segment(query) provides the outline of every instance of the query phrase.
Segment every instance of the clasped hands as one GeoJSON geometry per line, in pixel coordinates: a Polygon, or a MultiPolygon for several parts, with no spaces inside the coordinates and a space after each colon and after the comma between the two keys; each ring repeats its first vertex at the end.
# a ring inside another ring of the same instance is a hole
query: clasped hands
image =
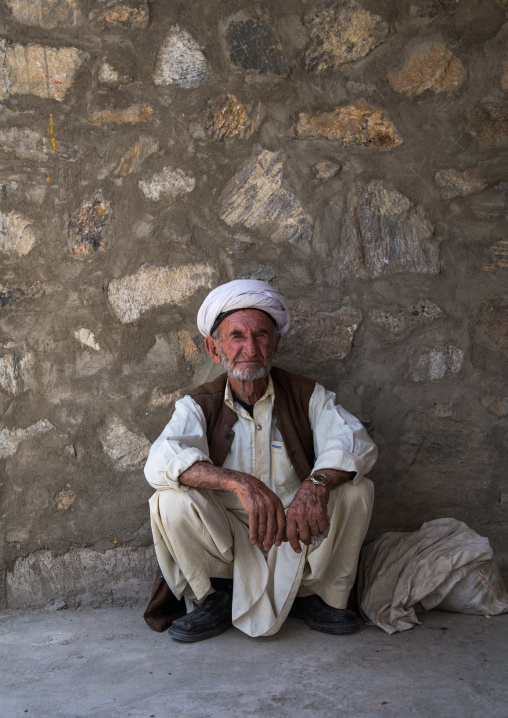
{"type": "Polygon", "coordinates": [[[328,525],[326,495],[326,487],[303,482],[285,515],[282,501],[264,483],[252,476],[246,477],[236,489],[235,493],[249,517],[249,537],[252,544],[267,551],[274,545],[279,546],[287,540],[296,553],[301,553],[300,541],[306,545],[311,544],[311,537],[325,531],[328,525]]]}

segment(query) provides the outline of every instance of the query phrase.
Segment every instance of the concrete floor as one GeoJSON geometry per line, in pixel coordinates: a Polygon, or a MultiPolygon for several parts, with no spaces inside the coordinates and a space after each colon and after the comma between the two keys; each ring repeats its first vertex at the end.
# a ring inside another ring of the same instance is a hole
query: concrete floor
{"type": "Polygon", "coordinates": [[[251,639],[234,629],[203,643],[183,645],[148,629],[142,620],[140,607],[4,613],[0,615],[0,715],[4,718],[188,718],[261,716],[314,718],[318,717],[357,718],[384,717],[506,718],[508,714],[508,676],[506,654],[508,639],[508,614],[492,619],[433,611],[422,616],[423,626],[390,637],[378,629],[365,626],[358,635],[340,637],[311,632],[301,621],[289,618],[278,635],[267,639],[251,639]]]}

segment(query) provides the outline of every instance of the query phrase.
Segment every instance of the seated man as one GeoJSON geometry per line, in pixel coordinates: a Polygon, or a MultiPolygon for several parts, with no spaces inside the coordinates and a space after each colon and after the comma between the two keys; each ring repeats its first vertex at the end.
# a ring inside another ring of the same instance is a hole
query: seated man
{"type": "Polygon", "coordinates": [[[354,581],[359,553],[369,523],[373,499],[373,484],[363,476],[374,466],[378,451],[360,422],[335,403],[335,395],[312,380],[271,366],[273,357],[290,323],[285,300],[264,281],[234,280],[211,291],[198,312],[198,328],[205,337],[205,348],[214,362],[222,364],[227,372],[176,402],[173,417],[151,449],[144,473],[156,492],[149,501],[156,553],[165,580],[176,598],[185,598],[188,614],[172,622],[168,633],[179,641],[198,641],[221,633],[232,625],[251,636],[269,636],[277,632],[290,612],[318,631],[338,634],[355,632],[359,626],[356,615],[345,607],[354,581]],[[230,590],[214,590],[225,584],[230,590]]]}

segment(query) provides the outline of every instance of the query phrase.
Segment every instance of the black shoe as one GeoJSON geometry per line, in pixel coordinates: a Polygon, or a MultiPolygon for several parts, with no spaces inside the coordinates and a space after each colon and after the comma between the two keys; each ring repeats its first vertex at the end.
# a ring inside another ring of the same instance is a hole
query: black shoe
{"type": "Polygon", "coordinates": [[[337,609],[326,604],[318,595],[314,594],[310,596],[296,598],[290,611],[289,615],[293,617],[303,619],[311,629],[325,633],[336,634],[344,634],[353,633],[359,630],[360,624],[356,615],[348,609],[337,609]]]}
{"type": "Polygon", "coordinates": [[[190,613],[174,621],[168,631],[169,635],[176,640],[187,642],[195,642],[207,639],[223,633],[232,625],[232,599],[228,593],[216,590],[213,594],[209,595],[199,607],[190,613]]]}

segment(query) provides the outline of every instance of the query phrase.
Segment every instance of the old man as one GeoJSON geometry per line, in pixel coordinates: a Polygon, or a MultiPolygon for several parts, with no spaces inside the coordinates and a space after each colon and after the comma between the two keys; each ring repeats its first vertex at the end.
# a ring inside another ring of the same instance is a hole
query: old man
{"type": "Polygon", "coordinates": [[[289,614],[302,619],[314,630],[335,634],[352,633],[360,627],[356,615],[346,607],[355,576],[359,552],[368,527],[373,499],[373,485],[365,476],[375,462],[378,451],[361,423],[336,403],[335,395],[313,380],[271,366],[282,336],[289,330],[290,317],[284,298],[267,283],[255,280],[234,280],[211,291],[198,312],[198,326],[211,359],[226,370],[216,380],[198,387],[176,403],[174,415],[152,447],[144,473],[156,492],[150,500],[151,519],[157,557],[164,578],[176,599],[184,598],[188,614],[173,621],[168,633],[177,640],[192,642],[218,635],[232,625],[251,636],[270,636],[277,632],[289,614]]]}

